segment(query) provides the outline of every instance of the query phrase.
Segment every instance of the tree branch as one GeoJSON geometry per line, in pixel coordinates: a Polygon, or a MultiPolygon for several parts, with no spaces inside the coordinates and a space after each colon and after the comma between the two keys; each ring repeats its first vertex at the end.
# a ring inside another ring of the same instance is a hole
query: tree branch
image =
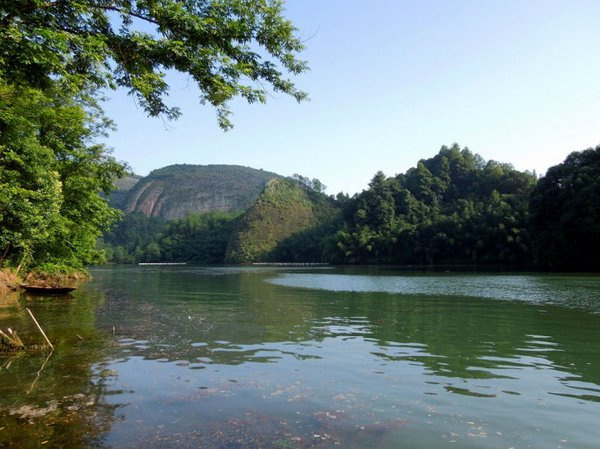
{"type": "Polygon", "coordinates": [[[93,8],[116,12],[120,14],[131,16],[147,22],[152,23],[156,25],[160,24],[155,20],[150,17],[121,8],[116,6],[106,5],[86,4],[87,7],[93,8]]]}
{"type": "Polygon", "coordinates": [[[0,259],[0,268],[4,267],[3,266],[4,261],[12,245],[12,242],[8,242],[8,244],[4,251],[4,252],[1,258],[0,259]]]}
{"type": "MultiPolygon", "coordinates": [[[[83,3],[86,7],[116,12],[120,14],[127,15],[156,25],[160,25],[155,19],[114,5],[101,5],[90,3],[83,3]]],[[[59,4],[57,1],[49,1],[41,5],[37,5],[32,3],[24,7],[19,13],[28,13],[32,12],[36,9],[49,9],[59,4]]],[[[6,14],[0,21],[1,26],[7,26],[13,19],[19,15],[17,12],[6,14]]]]}

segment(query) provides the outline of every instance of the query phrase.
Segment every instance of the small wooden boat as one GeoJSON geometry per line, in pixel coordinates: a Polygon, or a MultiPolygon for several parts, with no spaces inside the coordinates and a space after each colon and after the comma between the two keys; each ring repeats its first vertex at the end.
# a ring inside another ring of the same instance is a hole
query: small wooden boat
{"type": "Polygon", "coordinates": [[[31,293],[53,295],[59,295],[66,294],[76,289],[75,287],[46,286],[44,285],[36,285],[20,284],[20,287],[26,291],[31,293]]]}

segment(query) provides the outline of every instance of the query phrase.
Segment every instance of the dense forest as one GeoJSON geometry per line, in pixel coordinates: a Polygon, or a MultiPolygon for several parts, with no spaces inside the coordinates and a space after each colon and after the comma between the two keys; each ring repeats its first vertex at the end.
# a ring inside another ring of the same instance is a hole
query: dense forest
{"type": "Polygon", "coordinates": [[[387,177],[381,172],[376,173],[367,189],[350,198],[346,195],[326,196],[321,182],[298,176],[268,186],[249,209],[230,213],[207,212],[169,221],[136,213],[127,215],[104,239],[102,244],[113,262],[171,261],[196,263],[301,262],[325,262],[341,264],[468,265],[484,265],[530,268],[596,270],[600,268],[597,255],[600,245],[600,147],[573,153],[561,164],[552,168],[539,180],[534,173],[517,171],[509,164],[483,160],[480,156],[456,145],[442,148],[434,157],[419,162],[405,173],[387,177]]]}
{"type": "Polygon", "coordinates": [[[528,199],[536,183],[536,175],[517,171],[510,166],[492,161],[487,162],[467,149],[461,150],[456,145],[450,148],[443,147],[434,158],[419,161],[416,167],[404,173],[387,179],[380,171],[372,180],[368,189],[353,199],[344,212],[344,225],[336,234],[336,244],[328,259],[343,263],[446,264],[516,264],[526,260],[528,251],[528,199]]]}
{"type": "Polygon", "coordinates": [[[600,270],[600,145],[593,149],[571,153],[564,162],[549,169],[544,177],[540,180],[532,194],[530,205],[530,215],[531,243],[535,265],[558,270],[567,269],[600,270]]]}

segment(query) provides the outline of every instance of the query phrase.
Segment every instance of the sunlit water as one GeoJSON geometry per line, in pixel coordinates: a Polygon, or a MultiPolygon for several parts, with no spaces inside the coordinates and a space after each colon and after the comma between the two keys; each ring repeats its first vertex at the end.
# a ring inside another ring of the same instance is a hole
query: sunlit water
{"type": "Polygon", "coordinates": [[[103,267],[92,270],[95,278],[64,299],[17,295],[0,297],[0,328],[16,327],[27,343],[42,343],[24,308],[30,307],[56,346],[55,351],[0,356],[0,447],[249,448],[599,448],[600,439],[600,276],[517,274],[413,273],[382,269],[311,269],[168,267],[103,267]]]}

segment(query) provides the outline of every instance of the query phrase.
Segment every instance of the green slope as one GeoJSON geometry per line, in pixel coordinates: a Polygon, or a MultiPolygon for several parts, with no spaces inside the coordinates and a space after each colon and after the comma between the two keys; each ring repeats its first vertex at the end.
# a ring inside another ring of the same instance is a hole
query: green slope
{"type": "Polygon", "coordinates": [[[268,261],[278,244],[294,234],[317,225],[318,221],[314,206],[306,190],[302,188],[295,182],[285,179],[271,180],[259,197],[242,218],[237,230],[233,235],[227,248],[226,259],[227,263],[244,263],[264,261],[268,261]]]}

